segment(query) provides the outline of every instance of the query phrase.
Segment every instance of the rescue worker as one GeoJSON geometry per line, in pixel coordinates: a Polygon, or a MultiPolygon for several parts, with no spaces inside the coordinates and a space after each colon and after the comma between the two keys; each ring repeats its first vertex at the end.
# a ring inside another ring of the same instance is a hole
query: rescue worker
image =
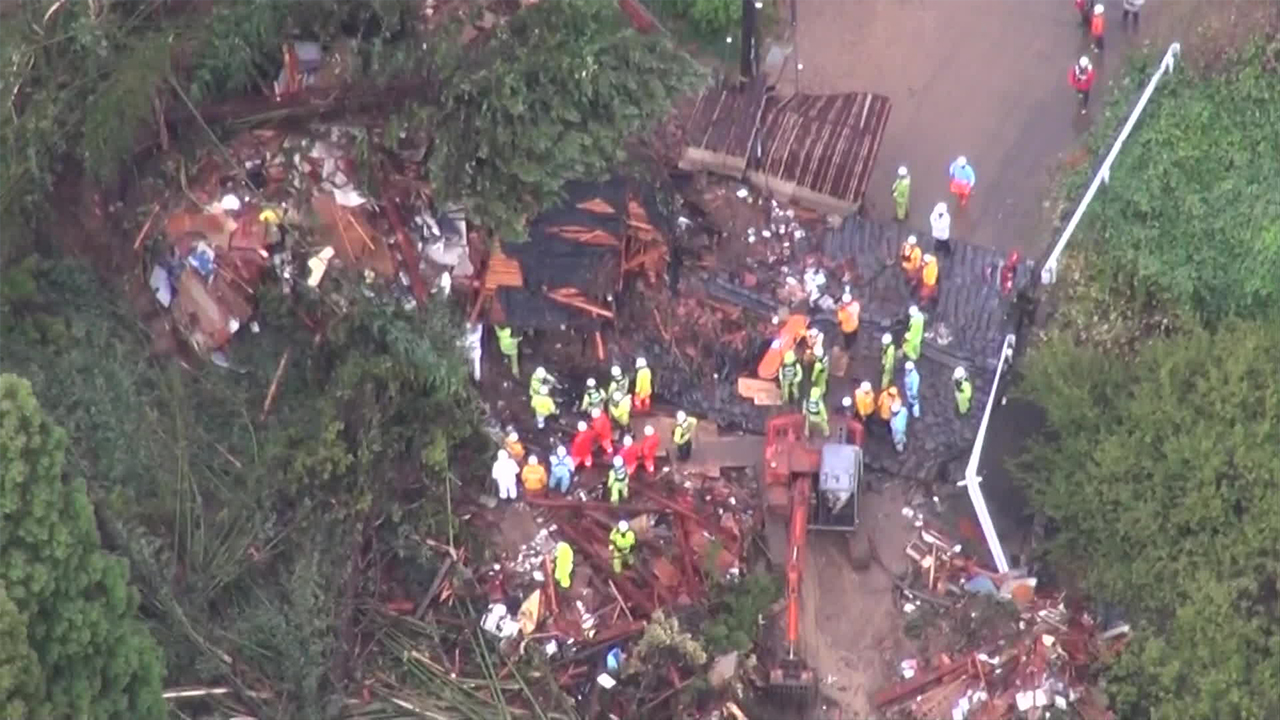
{"type": "Polygon", "coordinates": [[[620,431],[630,426],[630,417],[632,406],[631,396],[622,392],[618,392],[613,394],[610,400],[608,408],[610,417],[618,426],[620,431]]]}
{"type": "Polygon", "coordinates": [[[912,417],[916,418],[920,418],[920,377],[914,362],[908,360],[904,366],[904,389],[907,405],[909,405],[912,417]]]}
{"type": "Polygon", "coordinates": [[[1081,56],[1069,75],[1070,84],[1076,90],[1079,100],[1081,114],[1087,113],[1090,91],[1095,78],[1095,71],[1088,57],[1081,56]]]}
{"type": "Polygon", "coordinates": [[[825,394],[827,387],[829,372],[829,361],[822,346],[817,346],[814,350],[814,361],[810,377],[810,384],[812,389],[819,389],[821,394],[825,394]]]}
{"type": "Polygon", "coordinates": [[[550,487],[564,494],[568,494],[572,478],[575,464],[564,446],[559,445],[551,459],[550,487]]]}
{"type": "Polygon", "coordinates": [[[630,529],[627,520],[620,520],[615,528],[611,530],[609,538],[611,549],[612,563],[614,574],[621,573],[624,565],[629,566],[633,564],[632,549],[636,542],[635,532],[630,529]]]}
{"type": "Polygon", "coordinates": [[[491,474],[497,485],[499,498],[505,500],[515,500],[518,494],[517,487],[517,478],[520,473],[520,468],[517,462],[511,458],[510,454],[505,450],[499,449],[497,453],[491,474]]]}
{"type": "Polygon", "coordinates": [[[921,282],[919,288],[919,297],[921,305],[937,298],[938,289],[939,267],[936,256],[929,254],[924,254],[921,272],[921,282]]]}
{"type": "Polygon", "coordinates": [[[523,461],[525,454],[525,450],[517,432],[511,431],[505,439],[504,447],[511,457],[517,462],[523,461]]]}
{"type": "Polygon", "coordinates": [[[1102,3],[1094,4],[1092,17],[1090,23],[1090,34],[1094,47],[1098,52],[1102,52],[1104,48],[1104,38],[1105,28],[1104,7],[1102,3]]]}
{"type": "Polygon", "coordinates": [[[596,380],[589,377],[586,381],[582,400],[579,407],[579,411],[584,412],[589,412],[595,409],[603,409],[606,401],[606,397],[603,391],[598,388],[596,380]]]}
{"type": "Polygon", "coordinates": [[[890,385],[882,390],[877,400],[877,416],[888,428],[888,424],[892,417],[892,409],[894,404],[900,401],[899,391],[896,386],[890,385]]]}
{"type": "Polygon", "coordinates": [[[843,293],[841,304],[836,313],[843,339],[843,345],[846,350],[851,350],[855,343],[860,324],[860,303],[853,299],[850,293],[843,293]]]}
{"type": "Polygon", "coordinates": [[[646,412],[650,411],[650,405],[653,388],[652,371],[648,366],[645,358],[639,357],[635,361],[636,370],[633,403],[633,410],[640,412],[646,412]]]}
{"type": "Polygon", "coordinates": [[[921,353],[924,328],[924,315],[915,304],[909,307],[909,319],[908,328],[903,339],[902,348],[904,356],[910,360],[917,360],[921,353]]]}
{"type": "Polygon", "coordinates": [[[1087,31],[1089,28],[1092,15],[1092,0],[1074,0],[1075,6],[1077,11],[1080,15],[1082,28],[1087,31]]]}
{"type": "Polygon", "coordinates": [[[859,418],[865,424],[866,420],[871,416],[875,409],[875,395],[870,381],[863,381],[856,390],[854,397],[855,410],[859,418]]]}
{"type": "Polygon", "coordinates": [[[553,398],[550,395],[550,389],[548,385],[540,385],[531,399],[530,404],[535,416],[538,429],[544,429],[547,417],[559,413],[553,398]]]}
{"type": "Polygon", "coordinates": [[[794,350],[788,350],[784,355],[782,367],[779,372],[779,378],[781,393],[782,404],[800,400],[799,394],[801,379],[801,369],[794,350]]]}
{"type": "Polygon", "coordinates": [[[620,455],[623,459],[628,475],[634,474],[639,463],[639,453],[640,447],[634,443],[633,437],[629,434],[623,436],[621,446],[620,455]]]}
{"type": "Polygon", "coordinates": [[[958,197],[961,206],[966,204],[976,182],[976,174],[973,169],[968,163],[966,157],[961,155],[949,166],[950,184],[950,191],[958,197]]]}
{"type": "Polygon", "coordinates": [[[899,166],[897,173],[897,177],[892,186],[891,191],[895,206],[895,216],[898,221],[902,221],[907,217],[909,209],[910,183],[910,178],[908,170],[905,166],[899,166]]]}
{"type": "Polygon", "coordinates": [[[521,472],[521,477],[526,493],[532,495],[540,495],[544,493],[548,482],[547,470],[540,464],[536,455],[530,455],[527,463],[521,472]]]}
{"type": "Polygon", "coordinates": [[[593,465],[592,454],[597,437],[594,430],[590,428],[585,421],[579,421],[577,425],[577,432],[571,443],[570,450],[570,455],[575,464],[589,468],[593,465]]]}
{"type": "Polygon", "coordinates": [[[618,455],[613,457],[612,466],[607,475],[606,481],[611,505],[618,505],[621,500],[629,498],[629,475],[626,469],[624,459],[618,455]]]}
{"type": "Polygon", "coordinates": [[[1004,262],[1000,265],[999,278],[1000,290],[1002,295],[1007,296],[1012,293],[1016,282],[1018,265],[1020,260],[1020,256],[1017,250],[1013,250],[1009,254],[1004,262]]]}
{"type": "Polygon", "coordinates": [[[513,374],[518,377],[519,373],[518,345],[522,338],[513,336],[511,328],[507,326],[495,326],[495,332],[500,352],[507,358],[513,374]]]}
{"type": "Polygon", "coordinates": [[[673,429],[673,442],[675,446],[677,459],[686,462],[691,456],[694,433],[697,421],[682,410],[676,413],[676,423],[673,429]]]}
{"type": "Polygon", "coordinates": [[[540,387],[544,386],[548,386],[549,393],[549,387],[555,384],[555,380],[547,371],[544,367],[539,366],[535,370],[530,379],[529,388],[529,394],[531,398],[535,395],[540,387]]]}
{"type": "Polygon", "coordinates": [[[810,438],[812,427],[816,426],[822,430],[823,437],[829,437],[830,433],[829,429],[827,408],[823,398],[821,389],[813,386],[810,390],[808,399],[804,406],[805,420],[805,437],[810,438]]]}
{"type": "Polygon", "coordinates": [[[643,459],[645,466],[647,472],[651,474],[655,472],[656,464],[656,456],[660,446],[660,442],[653,425],[645,425],[643,432],[644,436],[640,444],[640,454],[643,459]]]}
{"type": "Polygon", "coordinates": [[[963,367],[956,367],[953,374],[953,378],[957,411],[961,415],[967,415],[971,407],[972,393],[972,384],[963,367]]]}
{"type": "Polygon", "coordinates": [[[938,202],[930,216],[931,233],[934,240],[936,250],[949,250],[950,229],[951,219],[945,202],[938,202]]]}
{"type": "Polygon", "coordinates": [[[1123,0],[1122,9],[1122,20],[1123,26],[1127,29],[1129,25],[1129,19],[1131,15],[1133,19],[1132,30],[1137,33],[1139,25],[1139,13],[1146,0],[1123,0]]]}
{"type": "Polygon", "coordinates": [[[917,235],[911,234],[904,242],[900,251],[900,261],[903,272],[908,282],[914,283],[918,281],[921,264],[922,251],[918,245],[917,235]]]}
{"type": "Polygon", "coordinates": [[[630,394],[629,380],[618,365],[613,365],[610,370],[611,380],[606,393],[607,397],[611,397],[618,393],[626,394],[630,394]]]}
{"type": "Polygon", "coordinates": [[[613,454],[612,431],[612,426],[608,416],[603,413],[600,409],[593,409],[591,412],[591,425],[596,437],[596,441],[600,444],[607,454],[613,454]]]}
{"type": "Polygon", "coordinates": [[[896,366],[896,352],[893,343],[893,339],[891,333],[885,333],[882,337],[882,373],[880,386],[883,388],[889,386],[893,377],[896,366]]]}
{"type": "Polygon", "coordinates": [[[895,401],[891,408],[890,429],[895,449],[899,454],[905,452],[907,425],[908,427],[908,414],[906,409],[900,401],[895,401]]]}
{"type": "Polygon", "coordinates": [[[554,560],[554,576],[557,583],[562,589],[568,589],[571,585],[574,556],[571,546],[566,542],[560,541],[555,545],[554,560]]]}

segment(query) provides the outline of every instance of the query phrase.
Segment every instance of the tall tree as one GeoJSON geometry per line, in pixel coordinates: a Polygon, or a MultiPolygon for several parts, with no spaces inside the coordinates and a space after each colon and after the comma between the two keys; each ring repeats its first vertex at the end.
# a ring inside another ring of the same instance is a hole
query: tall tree
{"type": "Polygon", "coordinates": [[[434,141],[430,165],[436,192],[443,197],[467,201],[475,216],[512,234],[522,227],[521,217],[555,200],[565,182],[606,174],[621,157],[625,139],[669,113],[673,98],[694,86],[701,76],[697,66],[662,37],[641,35],[628,28],[615,4],[588,0],[560,0],[538,3],[515,14],[476,49],[465,48],[441,58],[442,89],[439,100],[422,109],[434,141]]]}
{"type": "Polygon", "coordinates": [[[1053,550],[1066,566],[1087,558],[1082,574],[1094,594],[1126,609],[1135,625],[1134,641],[1111,669],[1108,691],[1125,720],[1240,720],[1280,717],[1280,502],[1276,501],[1280,464],[1280,379],[1274,368],[1280,350],[1280,331],[1275,323],[1229,323],[1217,332],[1198,331],[1149,345],[1134,358],[1116,359],[1057,337],[1032,355],[1025,382],[1031,397],[1046,409],[1052,441],[1035,449],[1023,467],[1033,501],[1058,527],[1053,550]]]}
{"type": "MultiPolygon", "coordinates": [[[[136,617],[138,594],[128,586],[126,562],[102,551],[91,506],[83,481],[63,476],[67,434],[47,418],[35,398],[29,382],[12,374],[0,375],[0,523],[0,633],[7,637],[25,624],[25,644],[32,650],[23,657],[20,649],[14,677],[18,682],[4,681],[5,713],[24,711],[29,718],[161,719],[166,711],[160,693],[163,672],[159,649],[136,617]],[[31,682],[31,663],[42,682],[31,682]]],[[[3,657],[6,675],[10,647],[3,657]]]]}

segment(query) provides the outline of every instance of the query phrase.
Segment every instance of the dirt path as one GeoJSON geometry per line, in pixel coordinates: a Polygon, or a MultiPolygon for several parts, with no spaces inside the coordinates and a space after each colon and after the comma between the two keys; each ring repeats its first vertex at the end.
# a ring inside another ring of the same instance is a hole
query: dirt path
{"type": "MultiPolygon", "coordinates": [[[[806,92],[874,91],[890,96],[894,106],[867,197],[867,212],[871,218],[888,220],[893,210],[888,191],[900,163],[912,169],[912,214],[924,214],[947,195],[947,166],[958,155],[967,154],[979,178],[968,207],[953,212],[953,235],[1000,250],[1017,249],[1035,256],[1049,245],[1044,200],[1058,165],[1079,142],[1091,121],[1074,110],[1075,97],[1067,83],[1069,68],[1089,47],[1070,2],[1016,2],[1012,0],[874,0],[859,2],[832,0],[798,0],[794,58],[800,59],[799,88],[806,92]]],[[[1162,48],[1170,39],[1191,38],[1207,3],[1153,0],[1144,9],[1140,35],[1124,33],[1117,2],[1106,3],[1111,16],[1104,55],[1093,53],[1101,77],[1092,104],[1100,108],[1110,73],[1120,71],[1124,54],[1148,41],[1162,48]]],[[[795,87],[794,65],[789,63],[782,73],[782,88],[795,87]]]]}

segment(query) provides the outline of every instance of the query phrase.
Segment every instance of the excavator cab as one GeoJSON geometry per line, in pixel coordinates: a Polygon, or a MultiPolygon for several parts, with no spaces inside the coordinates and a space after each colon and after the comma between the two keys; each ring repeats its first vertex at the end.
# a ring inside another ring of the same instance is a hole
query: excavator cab
{"type": "Polygon", "coordinates": [[[814,672],[797,653],[799,635],[800,591],[807,533],[810,529],[851,533],[857,525],[858,495],[862,480],[862,424],[852,419],[836,427],[836,437],[829,441],[809,440],[803,437],[804,417],[792,412],[768,421],[765,454],[765,501],[767,509],[788,519],[788,551],[786,569],[787,653],[769,671],[768,693],[776,699],[795,704],[808,705],[817,696],[817,684],[814,672]]]}

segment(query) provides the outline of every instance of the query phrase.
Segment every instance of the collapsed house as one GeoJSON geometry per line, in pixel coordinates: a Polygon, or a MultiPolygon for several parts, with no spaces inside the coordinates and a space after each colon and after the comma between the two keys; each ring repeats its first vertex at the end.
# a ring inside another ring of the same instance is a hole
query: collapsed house
{"type": "Polygon", "coordinates": [[[654,284],[665,271],[668,251],[666,242],[673,230],[659,206],[656,193],[622,177],[602,182],[570,182],[565,189],[565,201],[530,220],[523,238],[503,240],[491,249],[472,313],[474,319],[485,308],[490,322],[532,329],[572,329],[598,333],[605,322],[613,319],[628,277],[641,272],[654,284]]]}
{"type": "Polygon", "coordinates": [[[825,212],[843,216],[859,211],[892,106],[887,96],[865,93],[818,95],[798,93],[782,98],[761,81],[739,90],[735,87],[710,87],[701,94],[686,118],[685,143],[678,167],[688,171],[707,170],[749,182],[782,202],[793,202],[825,212]]]}

